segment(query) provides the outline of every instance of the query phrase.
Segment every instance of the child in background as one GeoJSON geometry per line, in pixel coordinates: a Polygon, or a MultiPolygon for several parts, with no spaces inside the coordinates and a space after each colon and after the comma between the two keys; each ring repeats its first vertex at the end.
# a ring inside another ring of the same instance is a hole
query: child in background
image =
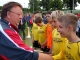
{"type": "Polygon", "coordinates": [[[34,49],[39,48],[40,48],[40,44],[38,43],[39,39],[38,29],[38,25],[35,23],[35,19],[38,17],[41,17],[42,19],[42,17],[41,13],[36,13],[34,16],[34,20],[32,28],[32,35],[33,45],[34,49]]]}
{"type": "Polygon", "coordinates": [[[65,43],[66,44],[62,46],[64,46],[64,50],[63,48],[62,50],[58,55],[54,56],[53,55],[54,60],[61,60],[59,59],[63,60],[61,59],[66,60],[80,60],[80,39],[76,34],[76,29],[78,21],[77,17],[73,14],[69,13],[67,14],[66,14],[62,16],[58,19],[59,21],[59,26],[58,30],[61,36],[61,37],[65,37],[69,40],[65,43]]]}
{"type": "Polygon", "coordinates": [[[65,39],[67,38],[62,38],[60,34],[57,30],[59,26],[59,23],[58,18],[63,15],[64,15],[64,12],[59,10],[55,10],[57,11],[53,11],[51,14],[52,20],[52,25],[54,28],[52,33],[53,41],[52,51],[52,55],[58,55],[56,54],[60,53],[61,50],[63,46],[63,42],[64,44],[66,40],[65,39]]]}
{"type": "Polygon", "coordinates": [[[46,32],[47,38],[44,44],[43,45],[43,46],[47,44],[47,51],[45,52],[50,53],[51,53],[52,48],[51,50],[52,44],[52,28],[51,21],[52,23],[51,15],[51,11],[48,11],[46,14],[47,23],[46,26],[46,32]]]}
{"type": "Polygon", "coordinates": [[[43,45],[46,40],[47,36],[46,38],[46,26],[43,22],[43,19],[41,17],[37,17],[35,20],[35,22],[39,27],[38,31],[39,37],[39,42],[41,46],[41,50],[44,52],[47,51],[47,46],[45,45],[44,47],[43,45]]]}

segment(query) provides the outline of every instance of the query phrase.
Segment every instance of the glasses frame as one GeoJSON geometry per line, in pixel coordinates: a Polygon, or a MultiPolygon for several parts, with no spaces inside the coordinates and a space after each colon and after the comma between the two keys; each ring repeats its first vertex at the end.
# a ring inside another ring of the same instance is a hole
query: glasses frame
{"type": "Polygon", "coordinates": [[[19,16],[21,16],[22,15],[23,17],[23,13],[21,14],[14,12],[10,10],[10,12],[11,12],[19,16]]]}

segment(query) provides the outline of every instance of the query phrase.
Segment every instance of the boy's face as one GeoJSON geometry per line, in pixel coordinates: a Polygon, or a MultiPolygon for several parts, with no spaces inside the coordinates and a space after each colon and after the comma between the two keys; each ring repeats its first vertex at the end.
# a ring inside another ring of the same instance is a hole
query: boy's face
{"type": "Polygon", "coordinates": [[[61,37],[68,37],[70,33],[69,31],[69,27],[65,27],[65,24],[60,22],[59,23],[58,32],[60,33],[61,37]]]}
{"type": "Polygon", "coordinates": [[[43,22],[39,23],[36,24],[39,26],[43,26],[43,22]]]}
{"type": "Polygon", "coordinates": [[[59,24],[58,20],[55,18],[53,18],[52,21],[52,25],[54,28],[58,28],[59,24]]]}
{"type": "Polygon", "coordinates": [[[51,16],[50,14],[46,14],[46,18],[48,22],[52,21],[51,16]]]}

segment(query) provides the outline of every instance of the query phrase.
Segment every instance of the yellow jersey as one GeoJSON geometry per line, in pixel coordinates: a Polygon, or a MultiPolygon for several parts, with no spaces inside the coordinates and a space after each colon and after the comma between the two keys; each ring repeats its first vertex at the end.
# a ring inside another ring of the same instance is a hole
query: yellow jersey
{"type": "Polygon", "coordinates": [[[59,32],[56,30],[58,29],[55,29],[52,31],[53,43],[52,51],[53,49],[52,54],[55,55],[59,54],[63,46],[63,42],[64,44],[66,40],[64,40],[66,39],[61,37],[59,32]]]}
{"type": "Polygon", "coordinates": [[[54,56],[53,55],[54,60],[63,60],[61,59],[66,60],[80,60],[80,42],[73,43],[68,41],[67,41],[65,45],[63,46],[66,48],[62,49],[62,50],[58,55],[54,56]]]}
{"type": "Polygon", "coordinates": [[[33,23],[32,31],[33,37],[34,40],[37,41],[39,40],[38,28],[40,28],[36,25],[38,24],[33,23]]]}
{"type": "Polygon", "coordinates": [[[46,25],[42,25],[44,26],[39,27],[38,33],[39,31],[39,43],[42,44],[46,41],[46,25]]]}

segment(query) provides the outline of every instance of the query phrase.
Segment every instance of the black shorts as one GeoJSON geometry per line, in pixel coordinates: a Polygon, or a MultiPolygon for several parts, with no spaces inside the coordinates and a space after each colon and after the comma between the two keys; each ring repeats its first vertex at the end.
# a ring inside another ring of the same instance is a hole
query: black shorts
{"type": "Polygon", "coordinates": [[[46,46],[43,48],[40,49],[45,53],[50,51],[49,47],[48,49],[47,46],[46,46]]]}
{"type": "Polygon", "coordinates": [[[33,47],[38,48],[42,47],[41,46],[38,42],[39,41],[34,41],[33,43],[33,47]]]}

